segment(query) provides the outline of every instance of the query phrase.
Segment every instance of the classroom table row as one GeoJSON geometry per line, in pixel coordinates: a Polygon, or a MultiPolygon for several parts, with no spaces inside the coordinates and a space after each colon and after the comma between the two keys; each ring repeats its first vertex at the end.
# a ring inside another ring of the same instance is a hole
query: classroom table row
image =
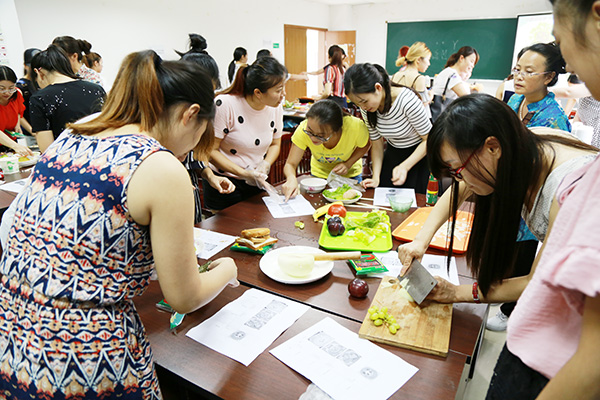
{"type": "MultiPolygon", "coordinates": [[[[347,284],[356,276],[345,261],[335,261],[332,272],[316,282],[300,285],[286,285],[270,279],[259,268],[260,255],[238,252],[226,248],[214,257],[233,257],[238,267],[238,276],[241,286],[237,288],[228,288],[210,304],[187,316],[175,335],[169,332],[169,315],[156,309],[156,303],[162,299],[157,283],[153,283],[149,291],[135,302],[147,330],[158,368],[199,396],[244,399],[296,398],[306,391],[309,381],[276,359],[268,351],[327,316],[352,331],[357,333],[380,282],[379,278],[367,278],[369,293],[367,299],[354,299],[348,295],[347,284]],[[247,367],[186,337],[185,332],[211,316],[251,287],[310,305],[310,310],[279,337],[272,345],[247,367]]],[[[448,357],[444,358],[386,345],[379,345],[419,368],[419,372],[391,398],[436,399],[454,399],[468,376],[472,374],[487,309],[486,305],[456,304],[453,308],[453,316],[448,357]]],[[[259,194],[222,211],[199,224],[199,228],[236,236],[245,228],[267,227],[271,229],[271,236],[278,238],[277,247],[296,245],[319,247],[318,240],[322,225],[313,221],[312,216],[276,219],[271,216],[259,194]],[[294,221],[304,221],[305,227],[301,230],[294,226],[294,221]]],[[[459,278],[462,283],[472,283],[464,262],[464,257],[459,257],[459,278]]],[[[416,209],[404,214],[389,212],[393,230],[416,209]]],[[[315,208],[323,204],[322,195],[303,194],[315,208]]],[[[417,195],[418,205],[424,206],[424,196],[417,195]]],[[[349,205],[348,211],[368,211],[349,205]]],[[[373,189],[366,192],[363,198],[372,198],[373,189]]],[[[393,249],[401,243],[394,239],[393,249]]]]}

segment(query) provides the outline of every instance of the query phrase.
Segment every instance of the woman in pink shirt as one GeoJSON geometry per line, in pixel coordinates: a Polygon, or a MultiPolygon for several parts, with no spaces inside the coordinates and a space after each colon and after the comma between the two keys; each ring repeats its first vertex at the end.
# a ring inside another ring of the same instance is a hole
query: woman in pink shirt
{"type": "Polygon", "coordinates": [[[261,182],[265,181],[272,165],[279,155],[283,125],[283,112],[281,103],[285,95],[286,68],[273,57],[262,57],[249,66],[241,66],[237,73],[233,85],[218,95],[215,100],[216,112],[214,123],[215,143],[210,156],[211,167],[217,176],[227,176],[233,183],[236,189],[231,193],[220,193],[203,180],[205,206],[212,210],[221,210],[246,199],[260,192],[261,182]]]}

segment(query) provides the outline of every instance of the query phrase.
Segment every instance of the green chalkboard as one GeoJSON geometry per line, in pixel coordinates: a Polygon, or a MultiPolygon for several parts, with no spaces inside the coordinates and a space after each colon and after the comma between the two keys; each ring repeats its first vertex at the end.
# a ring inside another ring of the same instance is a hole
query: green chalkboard
{"type": "Polygon", "coordinates": [[[510,72],[513,54],[517,24],[517,18],[508,18],[504,19],[488,19],[392,23],[388,23],[386,59],[386,69],[391,75],[399,69],[395,65],[399,48],[405,45],[409,46],[416,41],[424,42],[432,52],[431,64],[426,74],[432,77],[442,71],[449,56],[454,53],[461,47],[466,45],[474,47],[480,55],[480,60],[473,70],[472,79],[504,79],[510,72]]]}

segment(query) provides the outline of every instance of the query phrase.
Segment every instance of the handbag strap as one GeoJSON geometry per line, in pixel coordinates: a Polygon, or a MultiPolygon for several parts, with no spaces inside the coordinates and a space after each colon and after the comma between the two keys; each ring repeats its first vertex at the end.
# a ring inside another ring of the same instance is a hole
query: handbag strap
{"type": "Polygon", "coordinates": [[[449,82],[452,77],[452,74],[447,80],[445,85],[444,90],[442,94],[442,98],[444,102],[446,99],[446,94],[445,96],[449,83],[449,82]]]}

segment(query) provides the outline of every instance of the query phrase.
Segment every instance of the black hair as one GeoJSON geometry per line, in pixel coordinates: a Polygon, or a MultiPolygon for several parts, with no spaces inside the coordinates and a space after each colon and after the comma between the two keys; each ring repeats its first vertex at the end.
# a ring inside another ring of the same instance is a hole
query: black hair
{"type": "Polygon", "coordinates": [[[233,82],[234,78],[235,66],[235,62],[240,60],[242,57],[247,55],[247,52],[245,48],[241,47],[237,47],[234,51],[233,55],[233,59],[229,65],[228,68],[228,77],[230,82],[233,82]]]}
{"type": "Polygon", "coordinates": [[[333,45],[329,47],[328,52],[329,57],[331,60],[329,65],[333,65],[337,66],[341,73],[343,70],[343,59],[342,55],[344,54],[343,49],[337,45],[333,45]]]}
{"type": "Polygon", "coordinates": [[[287,75],[287,69],[273,57],[263,57],[258,59],[252,64],[248,66],[243,66],[239,69],[231,86],[221,93],[244,96],[253,94],[255,89],[257,89],[264,94],[272,87],[277,85],[286,79],[287,75]]]}
{"type": "Polygon", "coordinates": [[[479,60],[479,55],[477,51],[473,47],[469,46],[463,46],[455,53],[450,56],[447,61],[444,68],[452,67],[454,65],[458,62],[461,56],[465,58],[473,54],[477,55],[476,56],[475,64],[477,64],[479,60]]]}
{"type": "MultiPolygon", "coordinates": [[[[402,85],[396,84],[390,80],[386,70],[381,66],[377,64],[363,63],[359,63],[351,66],[344,74],[344,81],[345,93],[348,95],[354,94],[375,93],[375,84],[379,83],[383,87],[385,95],[384,108],[382,113],[386,113],[391,108],[392,102],[391,86],[402,87],[402,85]]],[[[368,124],[372,127],[376,127],[377,123],[377,111],[373,112],[367,112],[367,116],[368,124]]]]}
{"type": "Polygon", "coordinates": [[[33,79],[35,80],[37,76],[36,69],[43,68],[50,72],[56,72],[74,79],[79,79],[79,77],[73,72],[71,64],[65,51],[61,47],[51,44],[47,49],[38,53],[32,58],[31,63],[33,79]]]}
{"type": "Polygon", "coordinates": [[[311,118],[318,120],[320,124],[324,124],[329,126],[333,132],[338,132],[342,130],[343,124],[343,118],[348,115],[335,101],[327,99],[316,101],[311,107],[310,107],[306,115],[306,119],[311,118]]]}
{"type": "MultiPolygon", "coordinates": [[[[467,253],[467,262],[478,281],[480,288],[485,297],[492,285],[510,276],[515,261],[516,245],[523,205],[530,202],[536,194],[530,191],[544,171],[551,171],[553,162],[546,166],[543,155],[549,144],[558,143],[585,150],[598,150],[577,140],[562,136],[533,134],[520,120],[515,112],[503,102],[488,94],[473,94],[460,97],[451,103],[435,122],[427,141],[427,157],[430,169],[434,176],[439,179],[448,175],[449,167],[441,156],[440,151],[444,142],[455,149],[463,164],[471,154],[482,147],[488,137],[495,137],[500,144],[501,152],[494,178],[483,166],[476,153],[466,167],[470,173],[493,188],[493,193],[486,196],[475,195],[475,213],[467,253]]],[[[451,229],[449,251],[451,257],[454,235],[454,224],[458,207],[458,182],[453,179],[451,213],[454,217],[451,229]]]]}
{"type": "MultiPolygon", "coordinates": [[[[9,81],[16,84],[17,80],[18,80],[17,76],[13,70],[9,67],[4,65],[0,65],[0,81],[9,81]]],[[[9,101],[18,96],[16,92],[10,97],[9,101]]]]}
{"type": "Polygon", "coordinates": [[[270,50],[266,49],[262,49],[257,52],[256,59],[258,59],[262,57],[271,57],[272,55],[270,50]]]}
{"type": "Polygon", "coordinates": [[[24,63],[26,66],[30,66],[31,65],[31,61],[34,55],[40,52],[42,50],[35,48],[29,48],[24,51],[23,59],[24,57],[24,63]]]}
{"type": "Polygon", "coordinates": [[[69,57],[72,54],[77,54],[78,61],[81,62],[84,54],[89,54],[91,50],[92,46],[88,41],[80,39],[76,39],[70,36],[61,36],[55,38],[51,44],[58,46],[64,50],[69,57]]]}
{"type": "Polygon", "coordinates": [[[202,36],[194,33],[189,33],[189,50],[186,52],[180,52],[176,50],[175,51],[179,56],[183,58],[187,54],[208,54],[207,50],[207,43],[206,39],[202,36]]]}
{"type": "Polygon", "coordinates": [[[567,81],[572,84],[583,84],[584,82],[579,79],[579,78],[576,74],[572,73],[571,73],[567,81]]]}
{"type": "Polygon", "coordinates": [[[566,63],[562,56],[559,46],[554,42],[550,43],[538,43],[524,48],[519,52],[518,57],[519,59],[525,52],[530,51],[535,52],[541,55],[545,58],[545,72],[552,72],[554,73],[553,77],[548,86],[552,86],[557,83],[559,74],[566,73],[566,63]]]}
{"type": "Polygon", "coordinates": [[[182,56],[182,60],[191,62],[195,63],[199,65],[203,68],[210,77],[214,85],[215,89],[220,89],[221,85],[219,77],[219,71],[218,66],[216,62],[213,57],[206,53],[194,53],[188,52],[182,56]]]}

